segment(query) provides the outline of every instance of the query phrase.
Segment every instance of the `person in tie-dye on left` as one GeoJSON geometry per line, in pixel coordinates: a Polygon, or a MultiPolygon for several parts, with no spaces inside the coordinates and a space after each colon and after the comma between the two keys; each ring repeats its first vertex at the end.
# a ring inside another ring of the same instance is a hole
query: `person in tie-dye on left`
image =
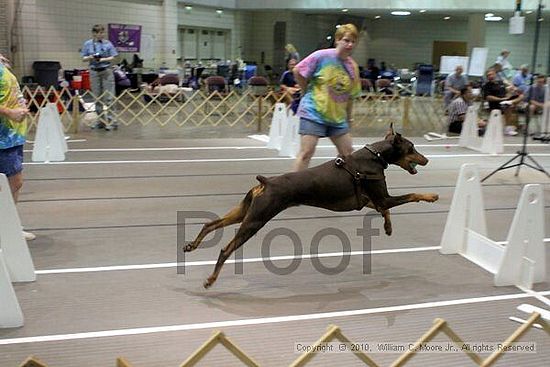
{"type": "MultiPolygon", "coordinates": [[[[0,54],[0,172],[7,176],[14,201],[17,202],[18,195],[23,183],[22,169],[23,171],[23,145],[26,139],[27,125],[25,119],[29,112],[19,86],[16,78],[9,69],[10,64],[7,58],[0,54]]],[[[23,231],[23,235],[27,241],[35,238],[34,234],[23,231]]]]}
{"type": "Polygon", "coordinates": [[[295,79],[300,86],[303,95],[297,113],[300,118],[300,126],[301,144],[300,151],[294,164],[294,172],[307,168],[320,137],[329,137],[336,147],[340,155],[348,155],[352,153],[352,140],[349,131],[353,118],[352,112],[353,100],[361,94],[361,85],[358,66],[351,56],[357,42],[358,34],[356,27],[352,24],[346,24],[339,27],[335,34],[335,48],[319,50],[312,53],[295,66],[294,71],[295,79]]]}

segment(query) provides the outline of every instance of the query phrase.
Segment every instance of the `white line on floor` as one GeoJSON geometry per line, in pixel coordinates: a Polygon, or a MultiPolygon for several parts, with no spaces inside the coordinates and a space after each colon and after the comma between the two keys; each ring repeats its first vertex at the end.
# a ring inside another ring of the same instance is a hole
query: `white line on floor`
{"type": "MultiPolygon", "coordinates": [[[[300,259],[325,258],[347,256],[357,256],[370,254],[374,255],[431,251],[439,250],[441,246],[428,246],[426,247],[420,247],[402,248],[381,250],[341,252],[322,253],[315,255],[309,254],[305,254],[297,256],[293,255],[275,256],[264,258],[249,258],[237,260],[231,259],[226,260],[226,264],[243,263],[254,263],[268,261],[276,261],[300,259]]],[[[193,261],[182,263],[177,263],[173,262],[167,263],[107,266],[58,269],[35,270],[36,275],[44,275],[74,273],[96,272],[109,271],[134,270],[169,268],[180,266],[192,267],[201,266],[210,266],[216,264],[216,260],[206,260],[202,261],[193,261]]],[[[506,245],[507,241],[499,241],[498,244],[506,245]]],[[[550,243],[550,238],[545,238],[544,242],[550,243]]]]}
{"type": "MultiPolygon", "coordinates": [[[[255,158],[228,158],[206,159],[184,159],[162,160],[139,160],[101,161],[73,161],[51,162],[47,163],[43,162],[25,162],[24,165],[77,165],[100,164],[130,164],[159,163],[198,163],[221,162],[239,162],[262,161],[294,160],[296,158],[288,157],[259,157],[255,158]]],[[[478,157],[489,158],[512,157],[517,155],[515,154],[499,154],[495,155],[483,154],[477,154],[452,154],[426,155],[427,158],[469,158],[478,157]]],[[[531,153],[530,156],[535,157],[550,157],[550,153],[531,153]]],[[[327,160],[334,159],[333,155],[326,157],[313,157],[314,160],[327,160]]]]}
{"type": "Polygon", "coordinates": [[[550,307],[550,299],[547,298],[541,295],[540,292],[537,292],[530,289],[528,289],[522,286],[518,286],[516,287],[528,294],[531,295],[541,302],[545,304],[549,307],[550,307]]]}
{"type": "MultiPolygon", "coordinates": [[[[166,332],[184,331],[206,329],[218,329],[231,327],[304,321],[364,315],[422,309],[501,301],[527,298],[531,298],[531,295],[524,293],[516,294],[460,299],[383,307],[364,309],[308,314],[259,318],[199,323],[137,328],[109,330],[66,334],[60,334],[4,339],[0,339],[0,345],[6,345],[71,340],[132,335],[139,335],[166,332]]],[[[550,291],[540,292],[547,296],[550,291]]]]}
{"type": "MultiPolygon", "coordinates": [[[[225,146],[211,147],[205,146],[207,147],[161,147],[139,148],[100,148],[78,149],[69,149],[68,152],[128,152],[151,151],[185,151],[218,150],[251,150],[262,149],[269,150],[264,146],[225,146]]],[[[445,147],[443,148],[458,147],[458,144],[415,144],[415,147],[434,147],[438,148],[445,147]]],[[[547,147],[547,144],[528,144],[527,147],[547,147]]],[[[317,148],[325,149],[328,148],[336,148],[332,145],[318,145],[317,148]]],[[[505,147],[515,147],[522,146],[522,144],[504,144],[505,147]]],[[[364,146],[364,144],[354,144],[353,148],[360,148],[364,146]]],[[[32,152],[32,150],[23,150],[28,153],[32,152]]],[[[67,142],[77,142],[77,140],[70,140],[67,142]]]]}
{"type": "MultiPolygon", "coordinates": [[[[438,250],[440,246],[432,246],[430,247],[419,247],[392,249],[383,250],[363,251],[339,252],[323,253],[315,255],[309,254],[305,254],[297,256],[293,255],[275,256],[263,258],[247,258],[238,260],[228,259],[225,264],[242,263],[254,263],[268,261],[276,261],[300,259],[325,258],[347,256],[354,256],[372,254],[372,255],[429,251],[438,250]]],[[[150,264],[128,265],[78,268],[38,270],[34,271],[38,275],[45,275],[71,273],[100,272],[105,271],[134,270],[168,268],[179,266],[192,267],[210,265],[216,265],[216,260],[206,260],[204,261],[192,261],[183,263],[166,263],[150,264]]]]}

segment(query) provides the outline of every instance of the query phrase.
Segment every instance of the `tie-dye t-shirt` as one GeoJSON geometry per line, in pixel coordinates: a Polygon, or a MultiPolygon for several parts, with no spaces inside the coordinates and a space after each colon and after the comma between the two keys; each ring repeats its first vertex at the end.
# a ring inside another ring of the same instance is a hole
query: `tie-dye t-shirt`
{"type": "Polygon", "coordinates": [[[358,67],[351,57],[342,60],[337,53],[335,48],[316,51],[311,54],[294,67],[304,78],[308,79],[308,86],[305,94],[301,100],[297,115],[301,117],[321,124],[343,126],[347,126],[347,117],[346,108],[349,100],[360,95],[361,91],[361,86],[358,67]]]}
{"type": "MultiPolygon", "coordinates": [[[[19,100],[22,96],[17,80],[13,74],[4,65],[0,64],[0,106],[4,108],[9,108],[11,109],[19,107],[19,100]]],[[[27,130],[27,126],[26,122],[15,122],[0,114],[0,149],[5,149],[24,144],[27,130]]]]}

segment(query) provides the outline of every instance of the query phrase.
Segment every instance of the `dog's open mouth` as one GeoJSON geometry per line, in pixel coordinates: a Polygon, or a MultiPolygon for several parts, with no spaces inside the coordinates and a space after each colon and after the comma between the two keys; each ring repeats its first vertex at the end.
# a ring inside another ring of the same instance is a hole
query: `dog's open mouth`
{"type": "Polygon", "coordinates": [[[411,174],[416,174],[418,172],[415,167],[416,167],[417,163],[415,162],[410,162],[409,165],[408,172],[411,174]]]}

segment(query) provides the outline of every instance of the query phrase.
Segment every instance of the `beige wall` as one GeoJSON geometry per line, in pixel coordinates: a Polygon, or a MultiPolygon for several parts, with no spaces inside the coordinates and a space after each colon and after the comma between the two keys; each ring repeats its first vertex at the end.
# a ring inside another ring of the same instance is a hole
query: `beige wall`
{"type": "MultiPolygon", "coordinates": [[[[226,29],[230,32],[229,56],[233,59],[241,55],[246,60],[260,61],[261,51],[265,52],[266,63],[273,64],[273,26],[276,21],[287,21],[287,40],[296,46],[303,57],[318,47],[329,30],[333,29],[338,19],[337,15],[309,15],[304,12],[294,12],[289,10],[267,11],[247,11],[226,9],[222,16],[218,16],[213,7],[194,5],[191,12],[185,12],[183,2],[173,3],[177,16],[170,20],[171,24],[166,27],[164,17],[166,10],[160,0],[24,0],[22,4],[16,29],[17,38],[16,71],[20,76],[32,73],[31,64],[37,60],[58,60],[65,69],[86,67],[81,61],[78,52],[84,40],[90,38],[90,30],[93,24],[121,23],[142,25],[142,33],[154,38],[152,56],[145,60],[145,66],[154,68],[160,66],[165,62],[167,67],[174,67],[180,46],[177,27],[186,26],[226,29]],[[166,32],[175,32],[165,37],[166,32]]],[[[366,36],[361,40],[355,56],[360,65],[364,65],[369,57],[401,67],[408,67],[417,62],[430,62],[433,40],[468,41],[468,21],[419,21],[391,19],[366,22],[366,36]]],[[[503,47],[512,50],[511,63],[518,66],[523,63],[530,63],[533,43],[534,23],[528,23],[526,33],[522,35],[508,35],[508,22],[487,23],[485,44],[489,49],[488,65],[503,47]]],[[[548,58],[548,38],[550,34],[550,21],[544,21],[542,26],[538,57],[539,71],[545,72],[548,58]]],[[[7,38],[5,27],[0,26],[0,47],[6,47],[7,38]]],[[[0,0],[1,6],[12,0],[0,0]]],[[[129,59],[132,55],[124,55],[129,59]]]]}

